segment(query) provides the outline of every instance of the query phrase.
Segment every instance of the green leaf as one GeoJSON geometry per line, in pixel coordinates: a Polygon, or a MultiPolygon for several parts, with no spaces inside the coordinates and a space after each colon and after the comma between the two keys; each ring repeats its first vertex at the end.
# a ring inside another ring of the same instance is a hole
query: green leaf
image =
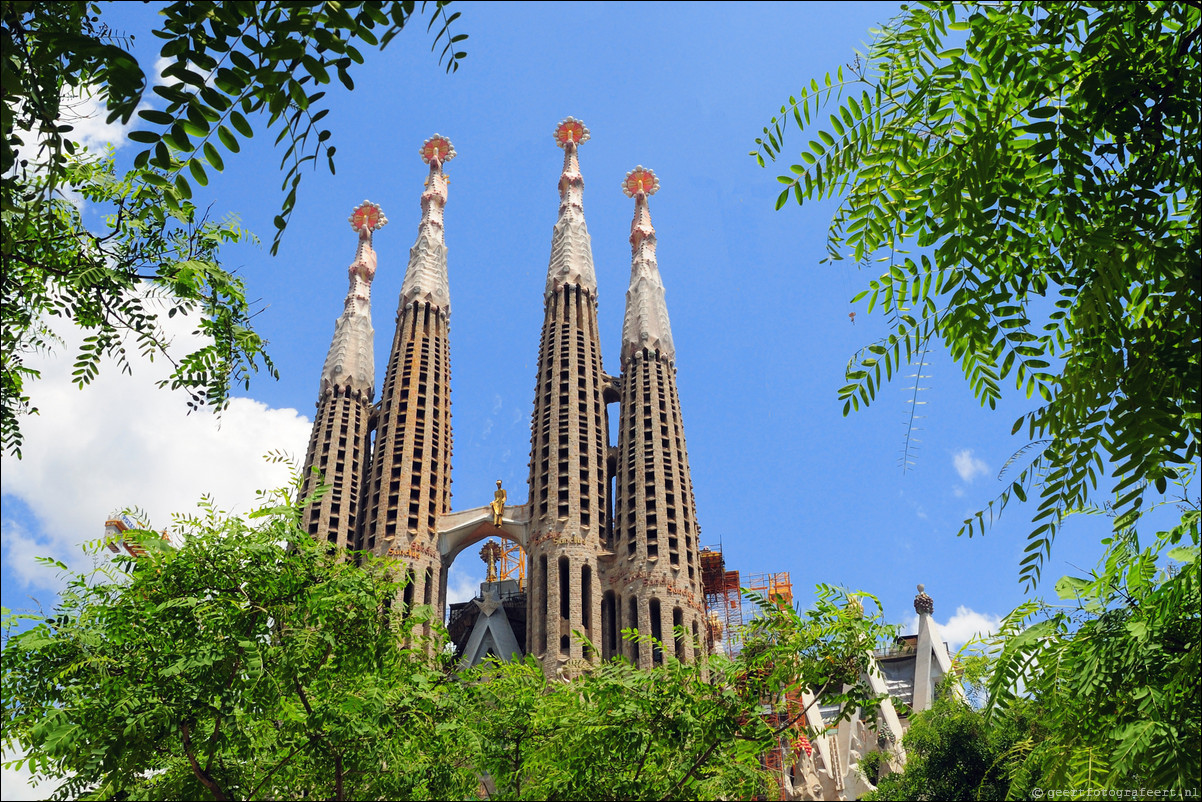
{"type": "MultiPolygon", "coordinates": [[[[224,170],[224,164],[217,150],[210,142],[206,142],[204,146],[204,153],[207,162],[218,171],[224,170]]],[[[220,131],[225,129],[219,129],[219,137],[220,131]]]]}
{"type": "Polygon", "coordinates": [[[234,134],[229,129],[221,125],[218,129],[218,136],[223,145],[229,150],[234,153],[240,152],[240,146],[234,134]]]}
{"type": "Polygon", "coordinates": [[[235,130],[244,137],[249,138],[253,138],[253,130],[245,118],[238,111],[234,110],[229,114],[229,119],[235,130]]]}

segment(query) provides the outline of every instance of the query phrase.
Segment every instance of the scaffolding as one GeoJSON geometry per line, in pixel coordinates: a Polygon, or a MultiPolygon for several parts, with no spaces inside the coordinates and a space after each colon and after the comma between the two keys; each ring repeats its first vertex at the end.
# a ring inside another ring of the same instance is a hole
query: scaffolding
{"type": "MultiPolygon", "coordinates": [[[[790,574],[786,572],[776,572],[774,573],[756,573],[747,575],[745,589],[771,602],[792,606],[793,596],[790,574]]],[[[752,615],[745,615],[745,619],[753,618],[759,606],[744,596],[744,604],[752,615]]]]}
{"type": "Polygon", "coordinates": [[[517,579],[519,590],[523,592],[526,590],[526,555],[523,549],[517,542],[506,539],[501,539],[501,556],[498,562],[498,574],[500,580],[517,579]]]}
{"type": "Polygon", "coordinates": [[[721,650],[731,658],[738,652],[738,644],[743,624],[739,572],[726,570],[724,557],[720,549],[705,547],[699,553],[707,622],[707,644],[711,653],[721,650]]]}
{"type": "Polygon", "coordinates": [[[721,548],[705,547],[700,551],[700,559],[707,618],[707,639],[710,651],[721,650],[731,659],[741,651],[744,624],[757,616],[760,611],[759,605],[743,594],[748,591],[766,600],[780,604],[792,605],[793,599],[791,579],[788,572],[749,573],[741,584],[739,571],[727,570],[721,548]]]}

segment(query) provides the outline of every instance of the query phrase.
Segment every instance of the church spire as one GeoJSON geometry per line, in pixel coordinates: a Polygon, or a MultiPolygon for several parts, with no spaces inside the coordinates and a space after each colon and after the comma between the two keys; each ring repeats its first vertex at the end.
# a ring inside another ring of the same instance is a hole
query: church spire
{"type": "Polygon", "coordinates": [[[558,218],[553,230],[552,249],[544,297],[549,297],[565,285],[576,285],[595,299],[597,289],[590,238],[583,214],[583,181],[578,158],[578,146],[590,138],[589,130],[581,121],[569,116],[558,124],[553,135],[557,145],[564,150],[564,163],[559,183],[560,204],[558,218]]]}
{"type": "Polygon", "coordinates": [[[443,211],[447,201],[448,179],[443,170],[443,164],[456,156],[456,151],[447,137],[436,134],[424,142],[419,152],[423,161],[429,165],[430,170],[421,199],[422,214],[415,244],[410,250],[410,257],[401,291],[400,306],[402,310],[416,302],[424,302],[437,309],[444,317],[449,315],[449,290],[447,274],[446,246],[444,238],[443,211]]]}
{"type": "Polygon", "coordinates": [[[699,535],[674,363],[674,350],[656,254],[656,235],[649,216],[648,197],[660,188],[654,173],[640,166],[628,173],[623,183],[624,193],[636,200],[631,232],[632,261],[623,332],[619,387],[621,424],[618,433],[612,546],[616,558],[610,579],[626,596],[616,607],[617,631],[632,626],[656,639],[649,646],[627,641],[621,650],[643,669],[664,662],[666,652],[685,662],[695,660],[705,621],[704,596],[699,574],[699,535]]]}
{"type": "Polygon", "coordinates": [[[320,394],[322,398],[336,386],[344,387],[349,393],[358,392],[370,399],[374,392],[374,380],[373,331],[370,313],[370,289],[376,272],[377,258],[372,245],[373,232],[387,224],[387,219],[378,205],[364,200],[347,220],[358,234],[358,245],[354,259],[348,269],[350,286],[344,303],[344,311],[336,321],[335,332],[322,372],[320,394]]]}
{"type": "Polygon", "coordinates": [[[647,198],[659,190],[659,181],[652,171],[640,165],[627,174],[623,182],[623,192],[636,200],[630,238],[632,250],[631,280],[627,293],[622,343],[621,361],[623,368],[634,353],[642,350],[658,353],[661,359],[670,362],[674,359],[674,348],[665,300],[665,290],[658,270],[656,254],[656,236],[651,221],[647,198]]]}
{"type": "Polygon", "coordinates": [[[318,499],[309,501],[303,512],[303,526],[312,536],[347,550],[357,548],[357,532],[363,508],[361,496],[362,468],[370,456],[370,422],[374,383],[373,331],[370,312],[370,291],[377,264],[372,242],[373,232],[388,222],[378,205],[365,200],[351,214],[349,222],[358,235],[358,245],[354,259],[348,269],[350,285],[323,368],[316,414],[304,465],[304,496],[308,499],[319,484],[329,484],[330,491],[318,499]]]}
{"type": "MultiPolygon", "coordinates": [[[[376,415],[376,435],[364,493],[364,516],[360,536],[361,548],[403,563],[410,579],[398,601],[408,610],[414,605],[432,605],[440,622],[445,604],[445,578],[437,545],[438,517],[450,511],[451,455],[452,440],[451,421],[449,328],[449,297],[443,215],[447,197],[447,179],[442,166],[456,154],[448,138],[436,134],[424,142],[419,152],[429,171],[421,197],[421,217],[398,303],[394,334],[376,415]]],[[[417,633],[427,633],[430,625],[424,623],[417,633]]]]}
{"type": "Polygon", "coordinates": [[[608,423],[597,316],[596,287],[591,247],[582,209],[582,183],[576,147],[590,137],[587,127],[570,116],[555,128],[554,141],[565,150],[564,167],[559,180],[560,208],[553,232],[551,256],[544,296],[544,319],[539,356],[531,440],[530,483],[531,533],[529,541],[530,597],[527,630],[528,652],[538,656],[550,677],[572,660],[598,660],[602,656],[588,647],[600,641],[602,614],[601,557],[607,532],[607,459],[608,423]]]}

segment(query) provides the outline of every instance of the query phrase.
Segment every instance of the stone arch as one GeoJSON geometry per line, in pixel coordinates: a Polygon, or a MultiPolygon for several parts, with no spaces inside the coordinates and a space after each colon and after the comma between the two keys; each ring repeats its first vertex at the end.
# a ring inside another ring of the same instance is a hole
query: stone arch
{"type": "Polygon", "coordinates": [[[440,522],[438,544],[444,568],[449,566],[459,554],[472,545],[493,537],[509,540],[517,543],[526,550],[529,538],[529,505],[506,507],[501,527],[493,526],[493,513],[487,505],[444,516],[440,522]]]}

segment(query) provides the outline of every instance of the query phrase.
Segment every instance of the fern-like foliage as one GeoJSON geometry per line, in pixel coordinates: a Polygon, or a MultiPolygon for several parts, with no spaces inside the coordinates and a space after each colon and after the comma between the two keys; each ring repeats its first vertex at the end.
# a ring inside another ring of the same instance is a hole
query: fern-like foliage
{"type": "Polygon", "coordinates": [[[856,297],[889,317],[891,332],[853,358],[840,394],[845,414],[872,403],[881,385],[941,341],[982,404],[995,408],[1007,382],[1042,405],[1014,425],[1034,443],[1029,464],[990,507],[964,521],[961,534],[982,534],[1003,507],[1031,491],[1037,504],[1020,579],[1034,588],[1065,517],[1094,505],[1099,492],[1113,499],[1116,532],[1132,525],[1146,507],[1150,489],[1159,492],[1198,459],[1202,288],[1199,185],[1202,10],[1194,3],[1122,4],[1069,2],[974,5],[924,3],[906,10],[881,31],[864,58],[802,88],[767,125],[752,154],[760,165],[783,157],[789,127],[813,137],[784,176],[777,206],[840,197],[828,236],[828,260],[879,258],[889,266],[856,297]]]}

